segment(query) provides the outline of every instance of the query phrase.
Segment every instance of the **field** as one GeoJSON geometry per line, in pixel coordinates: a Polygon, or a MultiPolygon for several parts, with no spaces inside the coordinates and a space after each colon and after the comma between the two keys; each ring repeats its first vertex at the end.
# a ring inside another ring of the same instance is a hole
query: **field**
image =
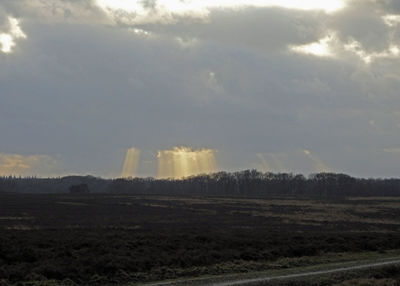
{"type": "MultiPolygon", "coordinates": [[[[179,278],[263,271],[279,271],[295,267],[306,267],[323,264],[400,255],[400,198],[353,198],[334,200],[279,198],[261,199],[167,196],[144,196],[101,194],[0,194],[0,285],[68,285],[141,284],[145,282],[179,278]]],[[[362,278],[372,285],[391,285],[400,279],[400,268],[392,266],[384,269],[349,274],[326,281],[291,282],[291,285],[353,285],[362,278]]]]}

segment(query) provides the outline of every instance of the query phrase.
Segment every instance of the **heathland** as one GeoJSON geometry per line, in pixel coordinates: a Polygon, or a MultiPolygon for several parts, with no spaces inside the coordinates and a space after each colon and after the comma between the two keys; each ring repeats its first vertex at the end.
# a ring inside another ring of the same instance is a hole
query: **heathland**
{"type": "MultiPolygon", "coordinates": [[[[250,273],[261,271],[282,271],[320,265],[400,256],[400,199],[395,197],[312,197],[288,196],[253,197],[193,195],[159,195],[119,193],[40,194],[0,193],[0,285],[114,285],[135,284],[179,278],[250,273]]],[[[400,267],[392,265],[366,271],[355,271],[309,279],[297,279],[293,281],[280,281],[278,285],[399,285],[400,267]]]]}

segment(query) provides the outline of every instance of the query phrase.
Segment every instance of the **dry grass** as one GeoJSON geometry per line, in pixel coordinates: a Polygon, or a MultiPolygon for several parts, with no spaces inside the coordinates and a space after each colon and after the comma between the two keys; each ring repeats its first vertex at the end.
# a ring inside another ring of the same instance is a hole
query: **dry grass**
{"type": "Polygon", "coordinates": [[[334,284],[333,286],[397,286],[398,284],[396,280],[392,279],[379,279],[372,278],[368,279],[355,279],[344,281],[343,282],[338,284],[334,284]]]}
{"type": "Polygon", "coordinates": [[[71,206],[88,206],[89,204],[81,202],[67,202],[61,201],[59,202],[55,202],[58,204],[66,205],[71,206]]]}
{"type": "Polygon", "coordinates": [[[34,218],[35,217],[29,216],[0,216],[0,220],[33,220],[34,218]]]}

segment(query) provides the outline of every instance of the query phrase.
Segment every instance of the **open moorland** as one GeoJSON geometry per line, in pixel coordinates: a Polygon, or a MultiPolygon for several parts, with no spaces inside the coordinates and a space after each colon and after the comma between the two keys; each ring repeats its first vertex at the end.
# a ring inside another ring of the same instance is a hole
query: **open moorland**
{"type": "MultiPolygon", "coordinates": [[[[280,271],[295,267],[307,267],[324,264],[346,262],[359,260],[400,256],[400,198],[348,198],[335,200],[279,198],[260,199],[143,195],[93,194],[5,194],[0,194],[0,285],[109,285],[138,284],[169,279],[238,273],[250,273],[260,271],[280,271]]],[[[324,280],[292,281],[290,285],[357,285],[358,281],[364,281],[362,285],[397,285],[400,278],[400,267],[392,266],[385,268],[348,273],[324,280]]]]}

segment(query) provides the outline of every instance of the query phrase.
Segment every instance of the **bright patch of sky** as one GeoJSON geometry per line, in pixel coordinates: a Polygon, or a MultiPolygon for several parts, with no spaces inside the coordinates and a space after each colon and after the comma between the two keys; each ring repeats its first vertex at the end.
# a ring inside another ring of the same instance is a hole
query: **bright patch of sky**
{"type": "Polygon", "coordinates": [[[315,56],[320,57],[336,57],[337,55],[334,48],[336,44],[346,51],[352,53],[356,55],[363,61],[367,64],[369,64],[375,60],[379,59],[396,58],[400,56],[400,50],[399,46],[395,44],[391,44],[384,50],[377,52],[369,52],[365,50],[362,44],[358,41],[352,38],[346,43],[340,42],[334,32],[332,32],[331,35],[319,40],[319,41],[303,45],[293,46],[295,45],[289,46],[289,49],[294,52],[297,53],[315,56]]]}
{"type": "Polygon", "coordinates": [[[138,166],[138,164],[140,156],[140,152],[141,151],[136,148],[132,147],[126,151],[126,154],[121,175],[122,178],[127,178],[134,177],[136,174],[138,166]]]}
{"type": "Polygon", "coordinates": [[[295,46],[290,46],[290,49],[295,52],[305,54],[322,57],[333,57],[334,55],[333,51],[331,49],[331,44],[333,40],[334,36],[328,36],[322,39],[321,39],[317,42],[315,42],[303,45],[295,46]]]}
{"type": "Polygon", "coordinates": [[[387,153],[398,154],[400,154],[400,148],[384,148],[383,151],[387,153]]]}
{"type": "Polygon", "coordinates": [[[1,48],[0,50],[4,53],[8,53],[12,52],[13,47],[16,45],[15,40],[15,39],[22,38],[26,38],[25,34],[22,30],[19,25],[19,21],[13,17],[9,17],[8,19],[10,28],[8,32],[4,33],[0,33],[0,42],[1,48]]]}
{"type": "Polygon", "coordinates": [[[199,43],[198,39],[194,38],[188,38],[176,37],[176,40],[181,47],[184,48],[189,48],[194,46],[199,43]]]}
{"type": "Polygon", "coordinates": [[[345,7],[344,0],[327,0],[323,1],[307,0],[240,0],[189,0],[185,1],[177,0],[165,0],[145,1],[133,0],[135,1],[123,0],[96,0],[97,5],[103,9],[106,13],[122,22],[139,23],[168,22],[173,21],[175,16],[182,17],[202,18],[207,17],[211,9],[238,9],[246,7],[280,7],[289,9],[306,10],[320,10],[331,13],[341,9],[345,7]]]}
{"type": "Polygon", "coordinates": [[[393,44],[387,49],[380,52],[376,52],[370,53],[364,50],[361,43],[353,39],[350,42],[344,46],[345,50],[355,53],[358,56],[367,64],[368,64],[377,59],[394,58],[400,56],[400,50],[398,46],[393,44]]]}
{"type": "Polygon", "coordinates": [[[28,155],[12,154],[0,153],[0,176],[19,175],[28,176],[40,174],[46,174],[50,175],[53,170],[57,167],[58,163],[56,159],[51,157],[47,155],[28,155]]]}
{"type": "Polygon", "coordinates": [[[131,30],[134,32],[133,33],[137,34],[135,35],[146,37],[151,36],[151,33],[147,31],[142,29],[135,28],[131,30]]]}
{"type": "Polygon", "coordinates": [[[391,26],[392,27],[400,24],[400,15],[387,15],[383,17],[384,22],[389,26],[391,26]]]}
{"type": "Polygon", "coordinates": [[[9,34],[2,33],[1,35],[0,33],[0,37],[1,51],[4,53],[10,53],[12,48],[15,44],[11,35],[9,34]]]}

